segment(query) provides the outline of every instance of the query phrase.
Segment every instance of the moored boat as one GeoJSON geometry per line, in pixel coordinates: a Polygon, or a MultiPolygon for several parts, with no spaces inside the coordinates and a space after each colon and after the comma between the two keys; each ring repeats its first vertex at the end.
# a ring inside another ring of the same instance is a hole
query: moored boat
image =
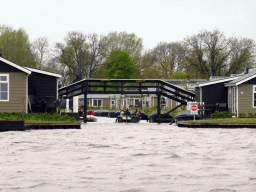
{"type": "MultiPolygon", "coordinates": [[[[96,122],[97,120],[97,118],[93,115],[87,115],[87,122],[96,122]]],[[[84,118],[83,117],[79,117],[79,121],[84,121],[84,118]]]]}
{"type": "Polygon", "coordinates": [[[110,112],[109,110],[108,117],[111,118],[115,118],[119,115],[115,114],[119,111],[117,110],[111,110],[110,112]]]}
{"type": "Polygon", "coordinates": [[[175,122],[177,122],[183,120],[190,120],[197,119],[195,120],[201,119],[203,118],[199,115],[197,115],[191,114],[191,111],[189,110],[184,110],[177,113],[177,114],[174,118],[175,122]]]}
{"type": "Polygon", "coordinates": [[[117,123],[137,123],[142,119],[140,117],[136,116],[130,116],[126,115],[128,116],[118,116],[116,120],[117,123]]]}
{"type": "Polygon", "coordinates": [[[166,111],[162,110],[160,112],[160,118],[158,121],[158,115],[157,111],[158,110],[154,111],[149,115],[149,122],[154,123],[154,122],[159,123],[157,122],[162,123],[169,123],[173,121],[173,117],[166,111]]]}

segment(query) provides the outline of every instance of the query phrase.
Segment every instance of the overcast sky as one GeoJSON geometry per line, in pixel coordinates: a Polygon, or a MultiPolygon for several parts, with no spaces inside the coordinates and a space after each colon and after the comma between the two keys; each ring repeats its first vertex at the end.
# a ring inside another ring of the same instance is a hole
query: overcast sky
{"type": "Polygon", "coordinates": [[[0,24],[7,24],[15,29],[24,28],[32,41],[39,37],[47,37],[51,45],[57,42],[64,42],[63,40],[69,31],[78,31],[87,34],[94,33],[106,35],[110,32],[121,32],[134,33],[143,40],[144,49],[152,49],[160,42],[171,42],[182,41],[184,37],[194,35],[205,29],[211,31],[218,28],[227,37],[235,36],[248,38],[256,40],[256,0],[1,0],[0,24]]]}

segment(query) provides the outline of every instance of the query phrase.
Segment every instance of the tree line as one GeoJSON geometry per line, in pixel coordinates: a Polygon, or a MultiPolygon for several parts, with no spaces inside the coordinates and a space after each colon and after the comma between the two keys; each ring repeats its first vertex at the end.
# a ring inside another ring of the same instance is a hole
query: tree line
{"type": "Polygon", "coordinates": [[[203,78],[207,79],[211,76],[229,76],[230,74],[243,72],[246,66],[255,67],[255,43],[253,39],[232,37],[228,38],[223,33],[216,29],[212,31],[204,30],[195,35],[185,37],[181,42],[160,42],[152,49],[145,51],[143,48],[143,40],[133,33],[121,32],[111,32],[105,36],[94,33],[87,35],[81,32],[73,31],[69,32],[63,42],[55,43],[54,48],[50,48],[47,37],[41,37],[30,43],[28,35],[23,28],[16,30],[9,26],[4,25],[0,25],[0,47],[3,51],[3,57],[17,64],[54,72],[58,73],[62,75],[61,84],[66,85],[72,82],[77,76],[81,78],[96,78],[119,79],[184,79],[188,77],[200,79],[203,78]]]}

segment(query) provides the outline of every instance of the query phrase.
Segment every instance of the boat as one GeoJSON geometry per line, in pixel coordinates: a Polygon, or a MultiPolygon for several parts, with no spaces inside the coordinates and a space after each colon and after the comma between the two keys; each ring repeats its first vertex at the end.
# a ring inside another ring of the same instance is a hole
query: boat
{"type": "Polygon", "coordinates": [[[154,111],[150,114],[148,118],[149,118],[149,122],[154,123],[154,122],[159,123],[157,122],[162,123],[169,123],[173,121],[173,117],[166,111],[162,110],[160,112],[160,118],[158,122],[158,115],[157,111],[158,110],[154,111]]]}
{"type": "Polygon", "coordinates": [[[116,120],[117,123],[137,123],[142,119],[140,117],[136,116],[132,116],[126,115],[128,116],[118,116],[116,120]]]}
{"type": "Polygon", "coordinates": [[[108,117],[109,110],[108,110],[98,109],[100,110],[96,110],[94,111],[95,115],[95,116],[108,117]]]}
{"type": "MultiPolygon", "coordinates": [[[[87,122],[97,122],[97,118],[93,115],[87,115],[87,122]]],[[[83,123],[84,119],[83,117],[79,117],[79,121],[82,121],[83,123]]]]}
{"type": "MultiPolygon", "coordinates": [[[[149,119],[148,114],[147,116],[145,112],[141,110],[140,116],[138,116],[142,119],[140,120],[147,120],[148,122],[149,119]]],[[[134,110],[130,110],[130,114],[133,116],[136,116],[136,111],[134,110]]]]}
{"type": "Polygon", "coordinates": [[[119,115],[115,114],[119,111],[117,110],[111,110],[110,112],[109,110],[108,117],[109,118],[115,118],[119,115]]]}
{"type": "Polygon", "coordinates": [[[145,115],[147,114],[143,111],[142,110],[140,114],[141,120],[145,120],[148,121],[149,119],[148,115],[145,115]]]}
{"type": "Polygon", "coordinates": [[[175,115],[174,119],[177,124],[178,121],[185,120],[192,120],[196,119],[195,120],[201,119],[203,118],[199,115],[197,115],[191,114],[191,111],[189,110],[185,110],[178,112],[176,116],[175,115]]]}

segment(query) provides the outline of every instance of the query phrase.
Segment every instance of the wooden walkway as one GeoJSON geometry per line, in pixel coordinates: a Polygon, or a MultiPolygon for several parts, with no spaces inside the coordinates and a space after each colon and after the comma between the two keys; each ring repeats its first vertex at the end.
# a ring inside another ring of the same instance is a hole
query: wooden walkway
{"type": "MultiPolygon", "coordinates": [[[[84,95],[84,111],[87,111],[87,94],[119,94],[123,95],[138,94],[154,94],[158,97],[157,101],[158,111],[158,119],[160,119],[160,106],[161,96],[164,96],[173,100],[180,103],[176,108],[168,112],[169,113],[177,108],[187,104],[188,101],[195,101],[195,94],[191,92],[172,84],[160,79],[83,79],[83,80],[76,82],[65,87],[59,89],[58,92],[59,98],[62,99],[63,97],[68,99],[79,95],[84,95]]],[[[84,113],[84,123],[86,123],[86,113],[84,113]]]]}

